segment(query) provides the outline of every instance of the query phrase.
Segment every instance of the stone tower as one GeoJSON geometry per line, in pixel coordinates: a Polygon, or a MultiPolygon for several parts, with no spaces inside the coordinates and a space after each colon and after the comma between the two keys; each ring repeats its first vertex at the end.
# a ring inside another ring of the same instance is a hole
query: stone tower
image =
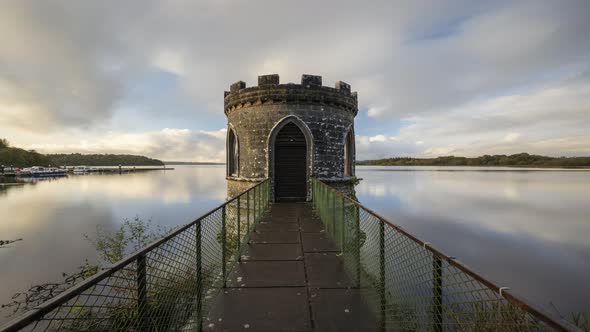
{"type": "Polygon", "coordinates": [[[355,174],[355,162],[354,118],[358,111],[357,92],[352,92],[349,84],[340,81],[336,82],[335,88],[322,86],[322,76],[302,75],[301,84],[280,84],[278,75],[258,76],[258,86],[249,87],[242,81],[235,82],[224,95],[224,111],[228,119],[227,139],[226,143],[227,159],[228,196],[232,197],[268,177],[272,179],[273,196],[275,200],[310,200],[310,177],[315,177],[349,193],[355,174]]]}

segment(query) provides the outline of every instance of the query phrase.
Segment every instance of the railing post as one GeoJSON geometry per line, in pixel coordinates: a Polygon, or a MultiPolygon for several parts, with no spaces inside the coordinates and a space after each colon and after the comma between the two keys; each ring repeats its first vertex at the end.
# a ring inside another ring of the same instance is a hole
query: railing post
{"type": "Polygon", "coordinates": [[[265,186],[266,195],[265,193],[266,203],[266,207],[267,209],[270,205],[270,189],[268,179],[265,186]]]}
{"type": "Polygon", "coordinates": [[[322,186],[324,187],[324,204],[325,214],[324,212],[326,229],[327,234],[329,234],[330,230],[329,210],[328,191],[327,187],[326,186],[322,186]]]}
{"type": "Polygon", "coordinates": [[[246,195],[247,201],[247,225],[248,233],[250,233],[250,214],[251,210],[250,205],[250,191],[247,191],[246,195]]]}
{"type": "Polygon", "coordinates": [[[331,217],[332,225],[331,229],[332,233],[332,239],[335,239],[336,237],[336,194],[335,196],[334,192],[330,191],[330,192],[332,196],[332,202],[331,217]]]}
{"type": "Polygon", "coordinates": [[[140,255],[137,259],[136,264],[137,282],[138,290],[137,294],[138,298],[138,327],[140,331],[144,331],[148,329],[147,324],[148,319],[147,314],[147,268],[146,259],[145,255],[140,255]]]}
{"type": "Polygon", "coordinates": [[[240,202],[241,200],[241,196],[238,196],[237,201],[237,236],[238,238],[237,247],[238,261],[241,261],[241,238],[242,240],[241,233],[241,206],[240,202]]]}
{"type": "Polygon", "coordinates": [[[328,190],[327,186],[323,185],[324,191],[324,206],[325,214],[324,212],[325,218],[326,222],[325,220],[327,230],[329,233],[330,229],[329,210],[329,203],[328,190]]]}
{"type": "Polygon", "coordinates": [[[316,209],[317,211],[316,198],[316,191],[315,193],[316,188],[315,184],[315,181],[312,177],[311,181],[312,189],[312,204],[315,210],[316,209]]]}
{"type": "Polygon", "coordinates": [[[202,297],[203,293],[202,282],[202,246],[201,225],[200,221],[195,224],[196,230],[196,259],[197,289],[197,317],[198,331],[202,331],[202,323],[203,319],[202,306],[202,297]]]}
{"type": "Polygon", "coordinates": [[[341,213],[342,217],[341,226],[341,235],[340,239],[341,245],[341,253],[344,254],[345,238],[345,226],[346,222],[345,213],[345,199],[342,195],[341,198],[341,202],[342,206],[341,213]]]}
{"type": "Polygon", "coordinates": [[[439,332],[443,332],[443,311],[442,302],[443,290],[442,286],[443,281],[442,276],[442,259],[437,255],[433,253],[433,331],[439,332]]]}
{"type": "Polygon", "coordinates": [[[361,248],[361,240],[360,217],[360,209],[358,206],[354,205],[354,213],[356,232],[356,249],[355,247],[356,263],[357,263],[356,268],[357,282],[359,289],[361,285],[361,254],[360,256],[361,248]]]}
{"type": "Polygon", "coordinates": [[[318,185],[318,211],[319,211],[322,223],[325,224],[324,214],[324,210],[323,199],[324,201],[323,189],[318,179],[317,187],[318,185]]]}
{"type": "Polygon", "coordinates": [[[226,234],[226,205],[223,205],[222,210],[222,268],[223,284],[223,288],[226,288],[226,257],[227,253],[226,234]]]}
{"type": "Polygon", "coordinates": [[[254,206],[253,213],[253,222],[254,226],[256,224],[257,214],[256,197],[256,192],[257,188],[256,185],[253,189],[254,196],[253,199],[253,208],[254,206]]]}
{"type": "Polygon", "coordinates": [[[381,330],[385,332],[386,326],[386,298],[385,294],[386,290],[385,269],[385,226],[383,220],[378,220],[380,227],[380,283],[380,287],[381,325],[381,330]]]}

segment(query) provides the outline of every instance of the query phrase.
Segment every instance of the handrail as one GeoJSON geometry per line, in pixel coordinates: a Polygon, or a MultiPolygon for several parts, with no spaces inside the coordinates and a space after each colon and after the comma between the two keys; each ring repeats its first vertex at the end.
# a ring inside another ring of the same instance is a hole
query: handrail
{"type": "Polygon", "coordinates": [[[562,318],[554,315],[535,305],[530,303],[523,298],[514,294],[509,288],[500,286],[496,283],[476,272],[463,263],[458,261],[456,257],[448,255],[441,250],[433,246],[429,243],[408,232],[400,226],[394,224],[374,211],[364,206],[359,202],[347,196],[341,192],[316,178],[312,178],[313,181],[323,186],[337,196],[355,206],[364,210],[364,211],[392,229],[402,234],[413,242],[429,251],[434,255],[443,259],[450,265],[455,267],[479,282],[503,298],[539,319],[553,328],[562,331],[582,331],[570,322],[562,318]]]}
{"type": "MultiPolygon", "coordinates": [[[[261,210],[267,207],[270,195],[269,184],[269,179],[266,179],[220,205],[212,209],[190,223],[176,229],[161,238],[156,240],[119,261],[106,268],[94,275],[74,285],[63,292],[31,309],[0,328],[0,331],[16,331],[26,327],[32,323],[39,321],[47,314],[59,308],[93,287],[96,287],[102,281],[120,272],[133,263],[145,258],[147,254],[163,246],[169,241],[177,237],[188,230],[197,225],[221,210],[225,211],[228,206],[247,198],[247,204],[242,205],[246,210],[248,221],[250,224],[250,216],[252,213],[252,205],[254,213],[253,219],[260,218],[261,210]],[[257,201],[250,201],[250,192],[254,192],[257,201]],[[257,214],[256,209],[259,210],[257,214]]],[[[244,221],[237,219],[237,225],[241,225],[244,221]]],[[[225,267],[226,262],[224,260],[221,264],[225,267]]],[[[224,252],[227,244],[223,243],[224,252]]],[[[228,232],[225,228],[223,228],[224,234],[228,232]]],[[[240,216],[239,210],[236,216],[240,216]]],[[[242,241],[241,237],[237,241],[242,241]]],[[[255,220],[251,222],[254,224],[255,220]]],[[[240,226],[238,226],[238,233],[240,226]]]]}

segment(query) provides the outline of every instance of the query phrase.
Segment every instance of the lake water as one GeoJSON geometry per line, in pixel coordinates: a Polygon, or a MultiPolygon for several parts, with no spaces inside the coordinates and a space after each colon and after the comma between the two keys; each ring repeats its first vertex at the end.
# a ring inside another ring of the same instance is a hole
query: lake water
{"type": "MultiPolygon", "coordinates": [[[[550,310],[552,302],[562,313],[577,311],[590,312],[590,178],[589,171],[545,170],[531,170],[500,168],[372,167],[357,167],[357,176],[363,179],[356,188],[357,196],[361,203],[500,284],[508,286],[517,293],[550,310]]],[[[0,250],[0,303],[9,302],[11,295],[37,283],[61,280],[61,272],[74,272],[86,259],[95,260],[96,256],[92,244],[85,240],[83,234],[94,235],[98,224],[109,231],[118,228],[124,219],[151,219],[153,224],[172,227],[187,223],[224,201],[226,196],[225,165],[213,166],[177,166],[175,170],[124,174],[72,176],[17,186],[0,186],[0,240],[24,239],[0,250]]]]}

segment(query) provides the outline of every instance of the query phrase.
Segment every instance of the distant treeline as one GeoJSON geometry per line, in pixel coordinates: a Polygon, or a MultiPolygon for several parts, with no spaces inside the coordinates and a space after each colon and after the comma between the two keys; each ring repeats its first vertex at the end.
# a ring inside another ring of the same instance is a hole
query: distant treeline
{"type": "Polygon", "coordinates": [[[154,159],[143,156],[136,155],[114,154],[85,154],[73,153],[71,154],[48,154],[47,156],[51,161],[52,165],[57,165],[61,166],[66,165],[80,165],[103,166],[114,166],[118,165],[127,166],[159,166],[165,164],[160,160],[154,159]]]}
{"type": "Polygon", "coordinates": [[[10,147],[8,143],[5,139],[0,139],[0,165],[19,167],[27,167],[37,165],[47,165],[51,163],[48,157],[33,150],[28,151],[26,150],[14,147],[10,147]]]}
{"type": "Polygon", "coordinates": [[[162,161],[142,156],[132,155],[98,154],[81,154],[77,153],[69,154],[51,154],[47,155],[41,154],[33,150],[26,150],[10,146],[6,139],[0,139],[0,165],[18,167],[45,166],[51,165],[54,166],[61,166],[65,165],[72,166],[78,165],[101,166],[115,166],[119,165],[128,166],[148,166],[163,165],[162,161]]]}
{"type": "Polygon", "coordinates": [[[550,167],[579,168],[590,167],[590,157],[552,157],[536,155],[531,155],[527,153],[521,153],[512,155],[485,155],[473,158],[450,156],[446,156],[434,158],[423,158],[397,157],[375,160],[370,160],[358,161],[356,165],[371,165],[394,166],[502,166],[525,167],[550,167]]]}

